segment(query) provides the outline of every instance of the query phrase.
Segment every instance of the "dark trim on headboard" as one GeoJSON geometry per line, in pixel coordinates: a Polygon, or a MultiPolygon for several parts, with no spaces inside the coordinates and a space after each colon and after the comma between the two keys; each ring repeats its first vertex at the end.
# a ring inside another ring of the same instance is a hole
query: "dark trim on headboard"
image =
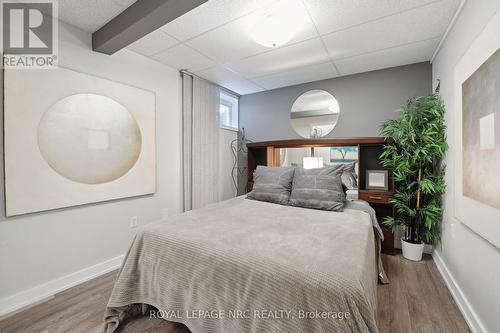
{"type": "Polygon", "coordinates": [[[354,137],[352,138],[338,138],[316,139],[293,139],[287,140],[267,141],[252,143],[247,144],[247,147],[263,147],[272,146],[276,148],[287,148],[310,147],[318,147],[341,146],[354,146],[362,144],[384,144],[390,142],[385,140],[381,137],[354,137]]]}

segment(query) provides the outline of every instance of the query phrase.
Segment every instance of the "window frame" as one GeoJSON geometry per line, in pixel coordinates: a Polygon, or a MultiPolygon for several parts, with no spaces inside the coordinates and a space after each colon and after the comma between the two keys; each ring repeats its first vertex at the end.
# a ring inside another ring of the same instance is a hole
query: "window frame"
{"type": "Polygon", "coordinates": [[[239,131],[239,125],[240,107],[239,103],[240,95],[238,95],[225,89],[221,88],[219,92],[219,127],[223,129],[229,130],[237,132],[239,131]],[[220,115],[220,106],[223,105],[230,108],[231,112],[233,112],[233,104],[228,102],[226,101],[228,100],[223,100],[222,96],[223,94],[235,99],[236,99],[237,103],[237,108],[235,113],[237,118],[237,119],[236,123],[237,127],[231,126],[226,125],[221,122],[220,115]]]}

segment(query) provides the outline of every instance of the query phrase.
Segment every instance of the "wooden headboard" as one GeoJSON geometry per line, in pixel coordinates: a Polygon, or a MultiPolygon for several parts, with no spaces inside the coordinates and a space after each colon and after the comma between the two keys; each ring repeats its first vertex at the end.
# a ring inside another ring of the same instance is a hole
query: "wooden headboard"
{"type": "MultiPolygon", "coordinates": [[[[382,152],[384,144],[389,143],[380,137],[354,137],[352,138],[307,139],[268,141],[247,144],[248,152],[248,168],[247,191],[251,190],[253,186],[253,173],[258,165],[274,167],[280,166],[280,148],[304,148],[325,147],[354,146],[358,146],[359,180],[359,186],[360,190],[364,190],[366,170],[386,169],[380,163],[379,157],[382,152]]],[[[390,191],[394,190],[392,176],[390,173],[389,180],[390,191]]]]}

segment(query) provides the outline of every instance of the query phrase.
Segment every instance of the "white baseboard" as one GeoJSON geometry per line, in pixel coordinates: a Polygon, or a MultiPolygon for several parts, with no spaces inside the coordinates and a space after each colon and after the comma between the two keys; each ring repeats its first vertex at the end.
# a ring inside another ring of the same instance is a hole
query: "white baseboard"
{"type": "Polygon", "coordinates": [[[461,312],[470,328],[473,333],[488,333],[484,326],[459,286],[440,255],[437,251],[433,251],[433,257],[434,261],[446,284],[461,312]]]}
{"type": "Polygon", "coordinates": [[[120,267],[124,259],[125,255],[121,255],[116,257],[56,279],[15,294],[4,298],[0,300],[0,318],[4,318],[10,314],[17,312],[21,309],[25,308],[49,298],[62,291],[100,276],[117,269],[120,267]]]}

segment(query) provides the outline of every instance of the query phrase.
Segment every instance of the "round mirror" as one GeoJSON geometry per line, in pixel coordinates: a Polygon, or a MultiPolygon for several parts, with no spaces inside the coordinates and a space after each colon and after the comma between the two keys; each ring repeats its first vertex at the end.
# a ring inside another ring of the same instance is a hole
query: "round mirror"
{"type": "Polygon", "coordinates": [[[325,136],[333,130],[338,120],[340,112],[339,106],[335,97],[326,91],[320,90],[311,90],[304,93],[296,99],[291,109],[290,121],[293,128],[300,136],[307,138],[320,138],[325,136]]]}

